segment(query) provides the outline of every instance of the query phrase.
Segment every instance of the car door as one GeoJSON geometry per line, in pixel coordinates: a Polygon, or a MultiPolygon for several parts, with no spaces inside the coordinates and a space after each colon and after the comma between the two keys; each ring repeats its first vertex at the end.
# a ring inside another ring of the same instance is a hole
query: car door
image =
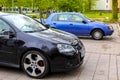
{"type": "Polygon", "coordinates": [[[16,38],[17,37],[10,36],[10,32],[13,33],[15,33],[13,29],[4,21],[0,19],[0,64],[2,62],[7,63],[14,62],[15,61],[17,57],[17,52],[16,54],[17,50],[16,45],[15,46],[16,38]]]}
{"type": "Polygon", "coordinates": [[[83,18],[81,17],[79,16],[81,15],[75,14],[70,14],[68,15],[69,21],[69,32],[70,32],[78,36],[85,36],[89,35],[90,31],[89,28],[90,30],[90,26],[86,23],[85,23],[83,18]]]}
{"type": "Polygon", "coordinates": [[[56,14],[52,19],[52,23],[51,27],[62,30],[69,32],[68,26],[69,26],[67,15],[68,14],[56,14]]]}

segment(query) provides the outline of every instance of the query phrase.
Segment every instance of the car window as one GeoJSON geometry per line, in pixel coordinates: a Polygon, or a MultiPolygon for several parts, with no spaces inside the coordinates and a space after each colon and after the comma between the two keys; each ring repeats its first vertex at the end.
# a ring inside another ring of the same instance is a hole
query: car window
{"type": "Polygon", "coordinates": [[[79,15],[75,14],[69,14],[68,18],[69,16],[69,21],[72,22],[81,22],[82,24],[83,18],[82,19],[79,15]]]}
{"type": "Polygon", "coordinates": [[[58,21],[58,15],[55,15],[52,19],[52,21],[58,21]]]}
{"type": "Polygon", "coordinates": [[[65,14],[58,14],[54,16],[52,20],[53,21],[63,21],[63,22],[67,21],[67,15],[65,14]]]}
{"type": "Polygon", "coordinates": [[[11,15],[7,16],[3,16],[4,18],[12,24],[14,25],[20,30],[24,32],[34,32],[46,30],[47,28],[43,26],[43,25],[29,17],[22,15],[11,15]]]}
{"type": "Polygon", "coordinates": [[[10,35],[7,33],[10,29],[10,27],[7,23],[2,20],[0,20],[0,35],[10,35]]]}

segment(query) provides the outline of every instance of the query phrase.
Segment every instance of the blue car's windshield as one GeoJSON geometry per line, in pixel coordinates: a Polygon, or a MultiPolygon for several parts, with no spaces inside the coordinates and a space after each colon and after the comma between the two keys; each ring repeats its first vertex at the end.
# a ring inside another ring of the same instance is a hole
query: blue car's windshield
{"type": "Polygon", "coordinates": [[[7,16],[3,16],[4,18],[14,25],[20,30],[24,32],[30,32],[41,31],[46,29],[46,27],[45,27],[38,22],[29,17],[22,15],[11,15],[7,16]]]}
{"type": "Polygon", "coordinates": [[[92,22],[92,20],[81,14],[80,15],[81,17],[88,22],[92,22]]]}

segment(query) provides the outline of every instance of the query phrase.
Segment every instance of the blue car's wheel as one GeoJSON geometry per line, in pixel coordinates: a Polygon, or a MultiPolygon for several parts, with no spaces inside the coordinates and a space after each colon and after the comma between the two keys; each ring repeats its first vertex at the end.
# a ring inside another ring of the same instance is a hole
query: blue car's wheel
{"type": "Polygon", "coordinates": [[[103,39],[104,34],[103,33],[102,31],[97,29],[98,30],[94,30],[92,33],[92,38],[96,40],[100,40],[103,39]]]}

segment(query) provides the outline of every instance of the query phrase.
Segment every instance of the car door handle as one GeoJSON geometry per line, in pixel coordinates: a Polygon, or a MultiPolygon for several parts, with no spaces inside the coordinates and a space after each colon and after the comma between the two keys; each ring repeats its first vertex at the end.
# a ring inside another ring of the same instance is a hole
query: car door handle
{"type": "Polygon", "coordinates": [[[52,23],[55,25],[56,25],[56,23],[52,23]]]}

